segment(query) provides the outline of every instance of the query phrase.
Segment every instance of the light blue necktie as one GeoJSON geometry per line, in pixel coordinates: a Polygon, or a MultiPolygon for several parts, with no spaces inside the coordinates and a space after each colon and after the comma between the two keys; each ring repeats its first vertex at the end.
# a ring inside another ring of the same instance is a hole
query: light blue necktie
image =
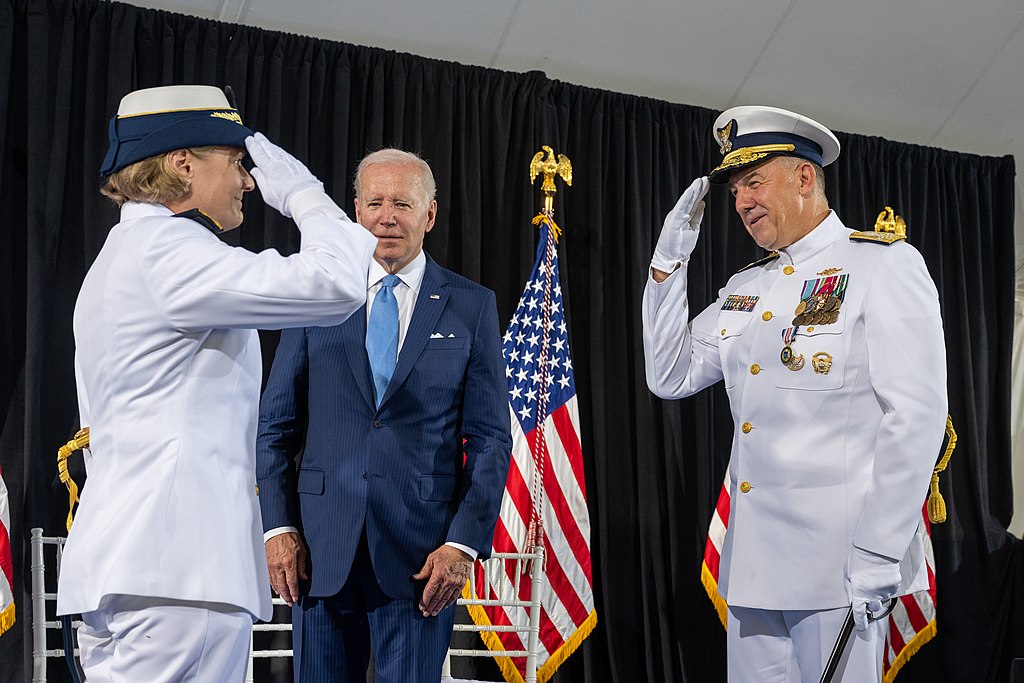
{"type": "Polygon", "coordinates": [[[387,275],[383,278],[380,288],[375,296],[367,326],[366,347],[374,382],[376,403],[379,406],[395,369],[397,356],[399,323],[397,302],[393,289],[401,281],[397,275],[387,275]]]}

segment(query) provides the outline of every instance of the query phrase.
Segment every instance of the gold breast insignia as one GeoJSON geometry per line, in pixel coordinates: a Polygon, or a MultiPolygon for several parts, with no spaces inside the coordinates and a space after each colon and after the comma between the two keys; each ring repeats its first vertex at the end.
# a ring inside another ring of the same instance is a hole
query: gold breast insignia
{"type": "Polygon", "coordinates": [[[818,352],[812,355],[812,365],[813,369],[816,374],[826,375],[830,372],[833,360],[832,356],[826,352],[818,352]]]}

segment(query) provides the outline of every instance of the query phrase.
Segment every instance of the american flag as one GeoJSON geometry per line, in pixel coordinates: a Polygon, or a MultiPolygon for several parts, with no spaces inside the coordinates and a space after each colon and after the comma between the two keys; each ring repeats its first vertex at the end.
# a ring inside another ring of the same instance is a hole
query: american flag
{"type": "MultiPolygon", "coordinates": [[[[533,221],[541,227],[536,260],[503,341],[513,438],[512,459],[492,548],[498,552],[530,552],[535,545],[544,547],[546,555],[543,577],[537,681],[543,683],[592,631],[598,620],[594,606],[590,546],[590,526],[587,506],[576,394],[559,278],[555,238],[558,227],[543,213],[533,221]]],[[[477,564],[474,596],[467,585],[464,597],[489,600],[506,595],[515,584],[515,561],[506,561],[504,571],[488,578],[477,564]]],[[[468,606],[477,625],[529,625],[528,611],[525,607],[468,606]]],[[[491,650],[526,650],[527,636],[516,632],[486,632],[481,635],[491,650]]],[[[507,682],[524,681],[526,657],[495,657],[507,682]]],[[[518,599],[530,600],[531,581],[522,579],[518,599]]]]}
{"type": "MultiPolygon", "coordinates": [[[[923,505],[922,514],[925,531],[924,544],[929,585],[928,589],[900,597],[889,617],[889,627],[883,654],[883,683],[892,683],[899,671],[912,655],[936,635],[936,599],[935,566],[927,507],[923,505]]],[[[731,472],[727,469],[724,482],[709,527],[704,556],[701,580],[725,627],[727,622],[727,604],[717,591],[721,550],[724,546],[728,525],[730,505],[731,472]]]]}
{"type": "Polygon", "coordinates": [[[10,525],[10,509],[7,489],[0,472],[0,635],[11,628],[15,621],[15,608],[13,596],[13,566],[9,533],[10,525]]]}

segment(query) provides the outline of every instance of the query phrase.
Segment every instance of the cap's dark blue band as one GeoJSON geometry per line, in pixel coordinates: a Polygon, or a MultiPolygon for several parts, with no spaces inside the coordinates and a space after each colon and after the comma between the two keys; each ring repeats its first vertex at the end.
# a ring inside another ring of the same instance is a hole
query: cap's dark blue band
{"type": "Polygon", "coordinates": [[[238,121],[238,114],[233,110],[194,110],[141,115],[123,118],[113,117],[109,125],[109,147],[100,171],[100,176],[105,177],[131,164],[153,156],[184,148],[218,145],[245,148],[244,140],[254,133],[238,121]]]}
{"type": "Polygon", "coordinates": [[[793,144],[795,149],[786,155],[801,157],[822,167],[823,163],[822,150],[821,146],[809,139],[795,134],[776,132],[763,132],[736,136],[732,141],[732,150],[765,145],[782,144],[793,144]]]}

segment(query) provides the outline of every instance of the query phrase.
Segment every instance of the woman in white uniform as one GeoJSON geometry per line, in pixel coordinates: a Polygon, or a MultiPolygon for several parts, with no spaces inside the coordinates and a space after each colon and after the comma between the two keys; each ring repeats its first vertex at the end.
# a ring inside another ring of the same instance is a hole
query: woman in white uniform
{"type": "Polygon", "coordinates": [[[271,606],[254,472],[254,444],[262,366],[257,329],[339,324],[364,304],[367,271],[377,240],[350,220],[323,191],[322,185],[298,160],[247,128],[219,89],[208,86],[171,86],[136,91],[124,97],[110,125],[110,146],[100,175],[107,179],[102,191],[121,207],[121,216],[86,276],[75,308],[76,375],[82,424],[90,426],[92,448],[86,459],[88,478],[63,557],[58,593],[59,614],[82,613],[79,637],[82,665],[89,681],[243,681],[253,619],[269,619],[271,606]],[[255,253],[225,244],[215,234],[241,225],[243,196],[257,185],[268,205],[294,219],[302,235],[300,252],[286,258],[273,250],[255,253]],[[251,175],[242,164],[247,150],[255,164],[251,175]]]}

